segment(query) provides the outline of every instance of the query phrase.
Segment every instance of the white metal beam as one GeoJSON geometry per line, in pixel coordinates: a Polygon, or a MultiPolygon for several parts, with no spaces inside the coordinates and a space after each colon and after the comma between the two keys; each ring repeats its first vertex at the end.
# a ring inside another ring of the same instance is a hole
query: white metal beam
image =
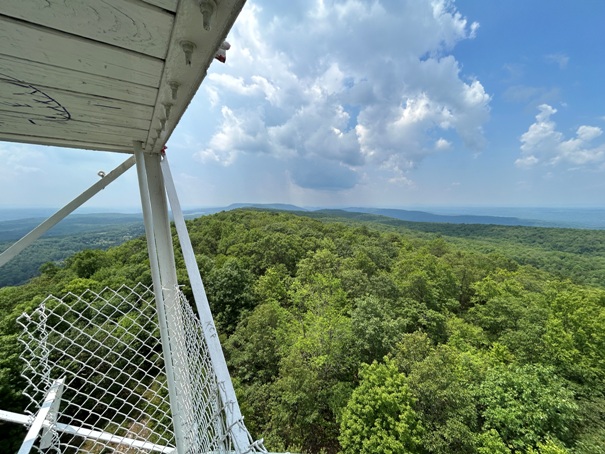
{"type": "MultiPolygon", "coordinates": [[[[60,379],[55,381],[53,386],[57,387],[56,389],[54,397],[50,403],[50,408],[43,422],[48,424],[49,426],[56,422],[58,418],[64,386],[65,378],[60,379]]],[[[43,423],[42,435],[40,441],[40,448],[44,450],[50,448],[52,444],[54,431],[49,427],[44,427],[43,423]]]]}
{"type": "Polygon", "coordinates": [[[153,452],[168,453],[174,453],[176,449],[164,446],[120,436],[106,432],[93,430],[60,423],[56,423],[55,428],[57,431],[79,436],[86,439],[99,440],[110,443],[148,450],[153,452]]]}
{"type": "Polygon", "coordinates": [[[47,418],[56,399],[60,399],[64,383],[64,379],[59,379],[54,381],[47,394],[45,401],[35,417],[31,425],[23,443],[17,454],[29,454],[33,446],[35,441],[43,427],[43,425],[47,418]]]}
{"type": "Polygon", "coordinates": [[[4,410],[0,410],[0,420],[16,423],[24,425],[28,425],[30,423],[31,419],[29,416],[17,413],[4,410]]]}
{"type": "MultiPolygon", "coordinates": [[[[82,437],[86,439],[102,440],[111,443],[119,444],[161,453],[170,454],[175,452],[175,448],[136,440],[130,438],[117,436],[111,433],[93,430],[66,424],[56,423],[54,426],[57,431],[82,437]]],[[[29,416],[22,414],[0,410],[0,420],[16,423],[24,425],[28,425],[31,420],[29,416]]],[[[224,454],[242,454],[242,451],[236,452],[226,450],[224,454]]],[[[289,453],[278,453],[272,452],[268,454],[291,454],[289,453]]],[[[46,421],[43,426],[50,425],[46,421]]]]}
{"type": "Polygon", "coordinates": [[[173,216],[196,305],[203,328],[204,335],[215,372],[219,386],[220,395],[226,412],[226,425],[231,429],[231,433],[238,449],[242,452],[250,446],[251,439],[243,424],[243,417],[240,410],[226,362],[214,323],[204,286],[200,273],[177,195],[167,158],[165,156],[161,163],[162,170],[173,216]]]}
{"type": "Polygon", "coordinates": [[[22,238],[12,245],[0,255],[0,266],[4,265],[60,221],[66,217],[96,194],[102,190],[126,171],[135,164],[135,160],[134,155],[129,158],[85,191],[43,222],[22,238]]]}
{"type": "MultiPolygon", "coordinates": [[[[82,437],[86,439],[99,440],[111,443],[148,450],[154,452],[166,453],[167,454],[174,453],[175,449],[172,447],[165,446],[133,439],[109,433],[61,423],[55,423],[52,427],[58,432],[65,433],[82,437]]],[[[0,420],[26,425],[30,424],[31,417],[27,415],[1,410],[0,411],[0,420]]],[[[43,428],[48,429],[52,426],[46,419],[42,424],[43,428]]]]}
{"type": "Polygon", "coordinates": [[[183,452],[182,447],[185,442],[182,427],[180,421],[175,379],[175,373],[169,346],[168,325],[165,310],[164,296],[162,278],[160,270],[160,261],[157,248],[155,225],[150,192],[150,180],[147,171],[147,161],[140,142],[134,141],[134,148],[143,215],[144,219],[149,257],[160,330],[160,335],[168,385],[169,399],[177,448],[177,452],[183,452]]]}
{"type": "MultiPolygon", "coordinates": [[[[190,414],[191,406],[185,401],[191,394],[191,381],[188,363],[184,359],[181,352],[173,350],[175,346],[186,344],[181,313],[177,306],[180,302],[178,298],[178,283],[169,213],[164,178],[161,168],[161,155],[156,153],[145,153],[145,166],[149,188],[155,242],[156,246],[163,296],[164,307],[173,367],[175,372],[175,379],[177,399],[175,402],[177,410],[173,412],[174,424],[179,425],[182,420],[184,426],[192,421],[194,417],[190,414]]],[[[189,450],[184,437],[181,445],[177,444],[177,449],[185,452],[189,450]]]]}

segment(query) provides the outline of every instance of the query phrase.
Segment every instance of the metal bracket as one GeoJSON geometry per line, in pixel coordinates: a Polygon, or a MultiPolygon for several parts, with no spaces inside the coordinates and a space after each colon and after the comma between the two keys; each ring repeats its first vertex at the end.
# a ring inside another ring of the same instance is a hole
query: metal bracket
{"type": "Polygon", "coordinates": [[[44,423],[49,419],[52,421],[56,421],[65,379],[63,378],[54,381],[46,396],[45,401],[36,415],[32,423],[24,441],[17,454],[29,454],[40,431],[43,431],[40,447],[44,449],[49,448],[52,441],[52,432],[47,428],[43,428],[44,423]]]}

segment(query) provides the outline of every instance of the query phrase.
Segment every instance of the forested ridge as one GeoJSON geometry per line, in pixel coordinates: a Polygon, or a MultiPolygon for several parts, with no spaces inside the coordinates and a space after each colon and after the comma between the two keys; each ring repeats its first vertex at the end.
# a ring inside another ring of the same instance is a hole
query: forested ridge
{"type": "MultiPolygon", "coordinates": [[[[483,236],[464,233],[465,225],[456,236],[430,224],[425,228],[367,218],[330,222],[337,214],[309,215],[238,209],[188,221],[188,228],[247,425],[254,437],[263,436],[268,450],[313,453],[594,453],[605,452],[605,290],[596,268],[590,278],[582,279],[586,259],[602,260],[602,233],[588,233],[581,245],[582,234],[570,229],[485,228],[483,236]],[[550,254],[563,254],[565,265],[554,270],[550,254]]],[[[19,347],[15,317],[37,305],[47,295],[151,281],[144,238],[139,238],[107,250],[84,250],[61,263],[43,265],[42,274],[23,286],[0,288],[0,409],[22,411],[19,347]]],[[[13,452],[16,438],[8,436],[9,426],[2,424],[1,452],[13,452]]],[[[177,253],[180,280],[190,297],[182,257],[177,253]]]]}
{"type": "Polygon", "coordinates": [[[485,253],[501,253],[521,264],[534,266],[562,279],[570,279],[576,283],[603,286],[605,282],[605,230],[597,230],[543,227],[512,226],[473,224],[460,224],[409,222],[370,214],[344,212],[339,210],[323,210],[315,212],[300,214],[325,221],[342,222],[352,226],[361,222],[377,229],[402,233],[409,237],[429,238],[436,235],[446,237],[448,242],[458,245],[464,249],[485,253]]]}
{"type": "MultiPolygon", "coordinates": [[[[61,263],[64,259],[84,249],[104,249],[121,244],[125,241],[138,237],[145,231],[140,215],[134,215],[103,213],[98,214],[72,215],[61,221],[13,259],[0,268],[0,286],[19,285],[39,274],[39,267],[48,262],[61,263]]],[[[0,252],[5,250],[44,220],[39,218],[22,219],[0,222],[0,252]]]]}

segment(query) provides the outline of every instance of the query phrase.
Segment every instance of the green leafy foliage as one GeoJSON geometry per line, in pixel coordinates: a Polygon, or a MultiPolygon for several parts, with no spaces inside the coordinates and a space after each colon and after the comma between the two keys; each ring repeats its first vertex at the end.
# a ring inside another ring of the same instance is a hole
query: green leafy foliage
{"type": "MultiPolygon", "coordinates": [[[[254,436],[263,436],[270,450],[309,453],[494,453],[591,454],[605,451],[605,258],[603,232],[521,227],[416,224],[371,217],[353,219],[332,213],[295,215],[272,211],[236,210],[188,221],[190,235],[246,422],[254,436]]],[[[151,283],[145,240],[138,238],[106,250],[73,251],[69,258],[41,266],[41,274],[21,287],[0,287],[0,408],[22,412],[23,403],[16,316],[37,306],[45,296],[138,282],[151,283]]],[[[127,314],[114,321],[136,346],[145,342],[127,314]]],[[[177,247],[177,273],[187,295],[191,294],[177,247]]],[[[10,452],[21,432],[1,442],[0,450],[10,452]]]]}
{"type": "Polygon", "coordinates": [[[477,388],[477,394],[483,430],[495,429],[507,447],[516,452],[524,452],[534,448],[551,437],[563,441],[569,441],[573,425],[577,414],[578,406],[574,401],[574,395],[567,383],[557,377],[553,369],[540,365],[527,364],[522,366],[512,365],[501,365],[491,368],[477,388]]]}
{"type": "MultiPolygon", "coordinates": [[[[63,261],[77,252],[88,249],[107,249],[142,235],[144,228],[139,216],[133,215],[107,214],[92,214],[90,215],[72,215],[65,219],[6,264],[0,268],[0,286],[19,285],[38,275],[52,273],[52,268],[60,266],[63,261]]],[[[0,222],[0,252],[6,249],[13,243],[33,229],[43,219],[27,219],[25,220],[0,222]]]]}
{"type": "Polygon", "coordinates": [[[421,441],[423,430],[418,416],[412,407],[413,399],[407,385],[407,381],[404,375],[400,374],[394,362],[387,360],[383,365],[375,362],[370,365],[363,364],[360,373],[360,383],[353,393],[343,414],[339,438],[343,454],[376,454],[419,453],[423,452],[421,441]]]}

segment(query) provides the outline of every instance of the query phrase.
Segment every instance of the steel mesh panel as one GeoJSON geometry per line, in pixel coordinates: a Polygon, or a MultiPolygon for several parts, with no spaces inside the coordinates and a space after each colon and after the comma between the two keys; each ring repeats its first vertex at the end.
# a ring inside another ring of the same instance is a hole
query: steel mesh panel
{"type": "Polygon", "coordinates": [[[224,408],[220,400],[218,385],[202,330],[201,324],[186,300],[182,292],[177,289],[173,297],[166,300],[166,312],[168,320],[168,330],[175,373],[180,422],[183,429],[186,449],[187,453],[229,452],[233,450],[232,441],[225,426],[224,408]]]}
{"type": "MultiPolygon", "coordinates": [[[[183,293],[178,288],[171,294],[167,292],[166,299],[167,329],[169,336],[176,381],[178,409],[178,415],[183,432],[185,452],[190,454],[249,453],[268,453],[261,440],[253,441],[244,424],[243,419],[235,420],[230,427],[226,425],[226,413],[232,414],[235,401],[223,400],[220,395],[226,395],[224,383],[217,381],[201,322],[196,316],[183,293]],[[235,446],[232,430],[235,426],[247,435],[247,446],[235,446]]],[[[213,336],[218,336],[211,321],[207,321],[213,336]]]]}
{"type": "MultiPolygon", "coordinates": [[[[78,296],[70,292],[60,299],[50,295],[32,314],[23,314],[18,320],[24,329],[20,339],[24,347],[25,368],[24,375],[28,382],[25,393],[31,400],[26,412],[35,415],[45,394],[55,379],[65,377],[65,386],[58,416],[53,423],[109,433],[122,438],[172,447],[174,442],[167,388],[155,309],[153,292],[141,283],[133,288],[123,286],[116,290],[106,288],[99,293],[89,290],[78,296]]],[[[149,452],[121,444],[111,443],[53,430],[52,452],[149,452]]]]}
{"type": "MultiPolygon", "coordinates": [[[[174,416],[171,411],[168,383],[163,356],[158,316],[153,291],[142,283],[132,287],[122,286],[117,290],[106,288],[98,292],[89,289],[80,295],[69,293],[61,298],[49,296],[30,314],[24,314],[17,320],[23,328],[20,340],[24,348],[22,356],[26,364],[23,374],[28,383],[24,392],[30,401],[26,413],[34,417],[54,381],[63,377],[65,382],[58,413],[51,414],[39,439],[45,439],[43,448],[39,440],[34,447],[37,452],[51,453],[122,453],[173,452],[176,442],[173,420],[181,430],[183,451],[191,454],[236,452],[230,428],[226,426],[225,414],[235,402],[222,402],[220,390],[223,385],[217,381],[201,324],[180,289],[164,289],[167,351],[174,371],[174,416]]],[[[251,438],[245,452],[267,452],[261,441],[253,442],[251,438]]],[[[246,432],[243,420],[232,423],[246,432]]]]}

